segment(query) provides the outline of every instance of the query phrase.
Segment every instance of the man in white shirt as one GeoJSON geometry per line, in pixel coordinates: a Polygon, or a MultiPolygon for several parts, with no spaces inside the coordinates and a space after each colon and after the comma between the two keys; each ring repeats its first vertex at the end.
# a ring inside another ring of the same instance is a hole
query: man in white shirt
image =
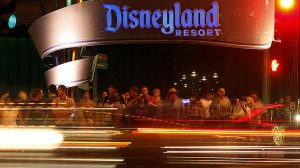
{"type": "MultiPolygon", "coordinates": [[[[60,85],[58,88],[58,97],[54,99],[53,100],[53,107],[56,108],[74,108],[75,106],[74,100],[66,95],[67,88],[63,85],[60,85]]],[[[67,110],[55,110],[54,108],[53,112],[55,120],[55,125],[59,126],[63,126],[72,125],[73,123],[71,116],[72,113],[74,112],[73,109],[67,110]]]]}
{"type": "Polygon", "coordinates": [[[212,117],[213,118],[219,120],[224,120],[228,119],[231,112],[231,103],[229,99],[225,96],[225,90],[224,88],[220,88],[219,87],[217,95],[218,94],[217,98],[214,99],[211,104],[210,109],[210,114],[212,117]]]}

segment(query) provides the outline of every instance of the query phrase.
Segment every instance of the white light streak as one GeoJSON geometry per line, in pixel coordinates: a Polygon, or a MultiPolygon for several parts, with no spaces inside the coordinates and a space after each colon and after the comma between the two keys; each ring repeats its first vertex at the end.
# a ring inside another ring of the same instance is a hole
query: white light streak
{"type": "Polygon", "coordinates": [[[54,149],[58,147],[63,140],[63,135],[60,133],[56,131],[49,129],[32,129],[16,128],[13,128],[9,129],[0,129],[0,149],[54,149]]]}

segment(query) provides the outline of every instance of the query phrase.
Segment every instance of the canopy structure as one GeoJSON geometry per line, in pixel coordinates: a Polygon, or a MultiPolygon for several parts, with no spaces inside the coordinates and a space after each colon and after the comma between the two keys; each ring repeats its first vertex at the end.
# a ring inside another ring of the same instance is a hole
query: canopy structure
{"type": "Polygon", "coordinates": [[[274,12],[275,4],[274,0],[213,0],[164,0],[160,1],[154,0],[127,0],[123,1],[111,0],[96,0],[75,4],[61,9],[48,14],[44,16],[31,25],[29,32],[42,58],[55,51],[67,48],[85,46],[116,44],[141,43],[160,43],[164,42],[171,43],[196,43],[234,47],[254,49],[266,49],[270,47],[273,39],[274,31],[274,12]],[[166,34],[162,29],[165,29],[166,34]]]}
{"type": "MultiPolygon", "coordinates": [[[[270,48],[274,34],[274,20],[275,0],[176,0],[126,0],[122,1],[116,0],[93,0],[72,5],[58,10],[48,14],[39,19],[30,26],[29,32],[38,51],[42,59],[56,51],[64,49],[77,47],[116,44],[147,43],[193,43],[250,49],[266,49],[270,48]]],[[[46,78],[53,82],[60,83],[65,80],[55,78],[62,69],[57,70],[49,70],[46,74],[46,78]]],[[[91,75],[80,73],[82,75],[74,77],[79,81],[70,81],[72,83],[81,83],[80,81],[85,81],[92,80],[91,75]]],[[[73,60],[66,67],[73,65],[77,67],[81,67],[73,60]]],[[[92,68],[93,61],[88,61],[91,65],[87,66],[92,68]]]]}

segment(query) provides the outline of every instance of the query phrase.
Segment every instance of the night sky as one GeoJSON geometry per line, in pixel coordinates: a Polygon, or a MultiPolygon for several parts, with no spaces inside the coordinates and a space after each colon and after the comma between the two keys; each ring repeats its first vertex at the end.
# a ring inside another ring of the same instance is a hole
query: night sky
{"type": "Polygon", "coordinates": [[[227,91],[228,96],[233,96],[238,97],[244,95],[248,95],[251,90],[256,90],[261,92],[262,82],[262,72],[263,62],[262,64],[263,51],[238,49],[196,44],[139,44],[135,45],[122,45],[100,46],[97,48],[100,53],[104,53],[108,55],[108,70],[98,70],[99,74],[99,85],[101,92],[110,85],[115,85],[119,88],[120,92],[127,90],[131,85],[144,86],[148,86],[151,90],[157,87],[162,89],[165,94],[169,87],[175,86],[180,92],[181,96],[185,97],[196,91],[197,94],[206,89],[215,89],[219,87],[225,87],[227,91]],[[189,75],[195,70],[198,76],[194,78],[189,75]],[[212,77],[214,72],[218,73],[218,80],[212,77]],[[206,76],[208,80],[200,83],[203,76],[206,76]],[[180,81],[183,74],[187,76],[186,80],[180,81]],[[185,83],[189,86],[186,88],[183,87],[185,83]],[[173,85],[176,81],[176,86],[173,85]]]}

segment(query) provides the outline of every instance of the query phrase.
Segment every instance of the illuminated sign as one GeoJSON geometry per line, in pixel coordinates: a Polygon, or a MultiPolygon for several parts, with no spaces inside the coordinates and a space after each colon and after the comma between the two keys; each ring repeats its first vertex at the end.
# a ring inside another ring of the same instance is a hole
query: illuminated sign
{"type": "Polygon", "coordinates": [[[120,8],[119,6],[111,4],[103,4],[103,7],[107,9],[106,16],[106,24],[105,31],[116,32],[122,27],[125,29],[134,29],[138,28],[143,29],[148,29],[153,28],[158,29],[164,34],[175,34],[175,36],[200,36],[198,37],[207,36],[220,36],[219,9],[219,4],[214,0],[211,4],[211,8],[207,10],[203,9],[189,9],[181,10],[181,4],[177,2],[173,4],[174,9],[166,10],[168,9],[157,9],[153,11],[149,10],[138,10],[134,9],[130,10],[130,7],[126,5],[120,8]]]}
{"type": "Polygon", "coordinates": [[[277,71],[277,70],[279,66],[279,64],[277,60],[275,59],[273,59],[271,64],[271,68],[273,72],[277,71]]]}
{"type": "Polygon", "coordinates": [[[38,51],[42,59],[54,52],[62,49],[76,47],[117,44],[166,43],[188,43],[212,45],[252,49],[266,49],[270,47],[274,36],[274,22],[275,0],[168,0],[90,0],[63,8],[48,14],[39,19],[29,27],[29,32],[38,51]]]}

